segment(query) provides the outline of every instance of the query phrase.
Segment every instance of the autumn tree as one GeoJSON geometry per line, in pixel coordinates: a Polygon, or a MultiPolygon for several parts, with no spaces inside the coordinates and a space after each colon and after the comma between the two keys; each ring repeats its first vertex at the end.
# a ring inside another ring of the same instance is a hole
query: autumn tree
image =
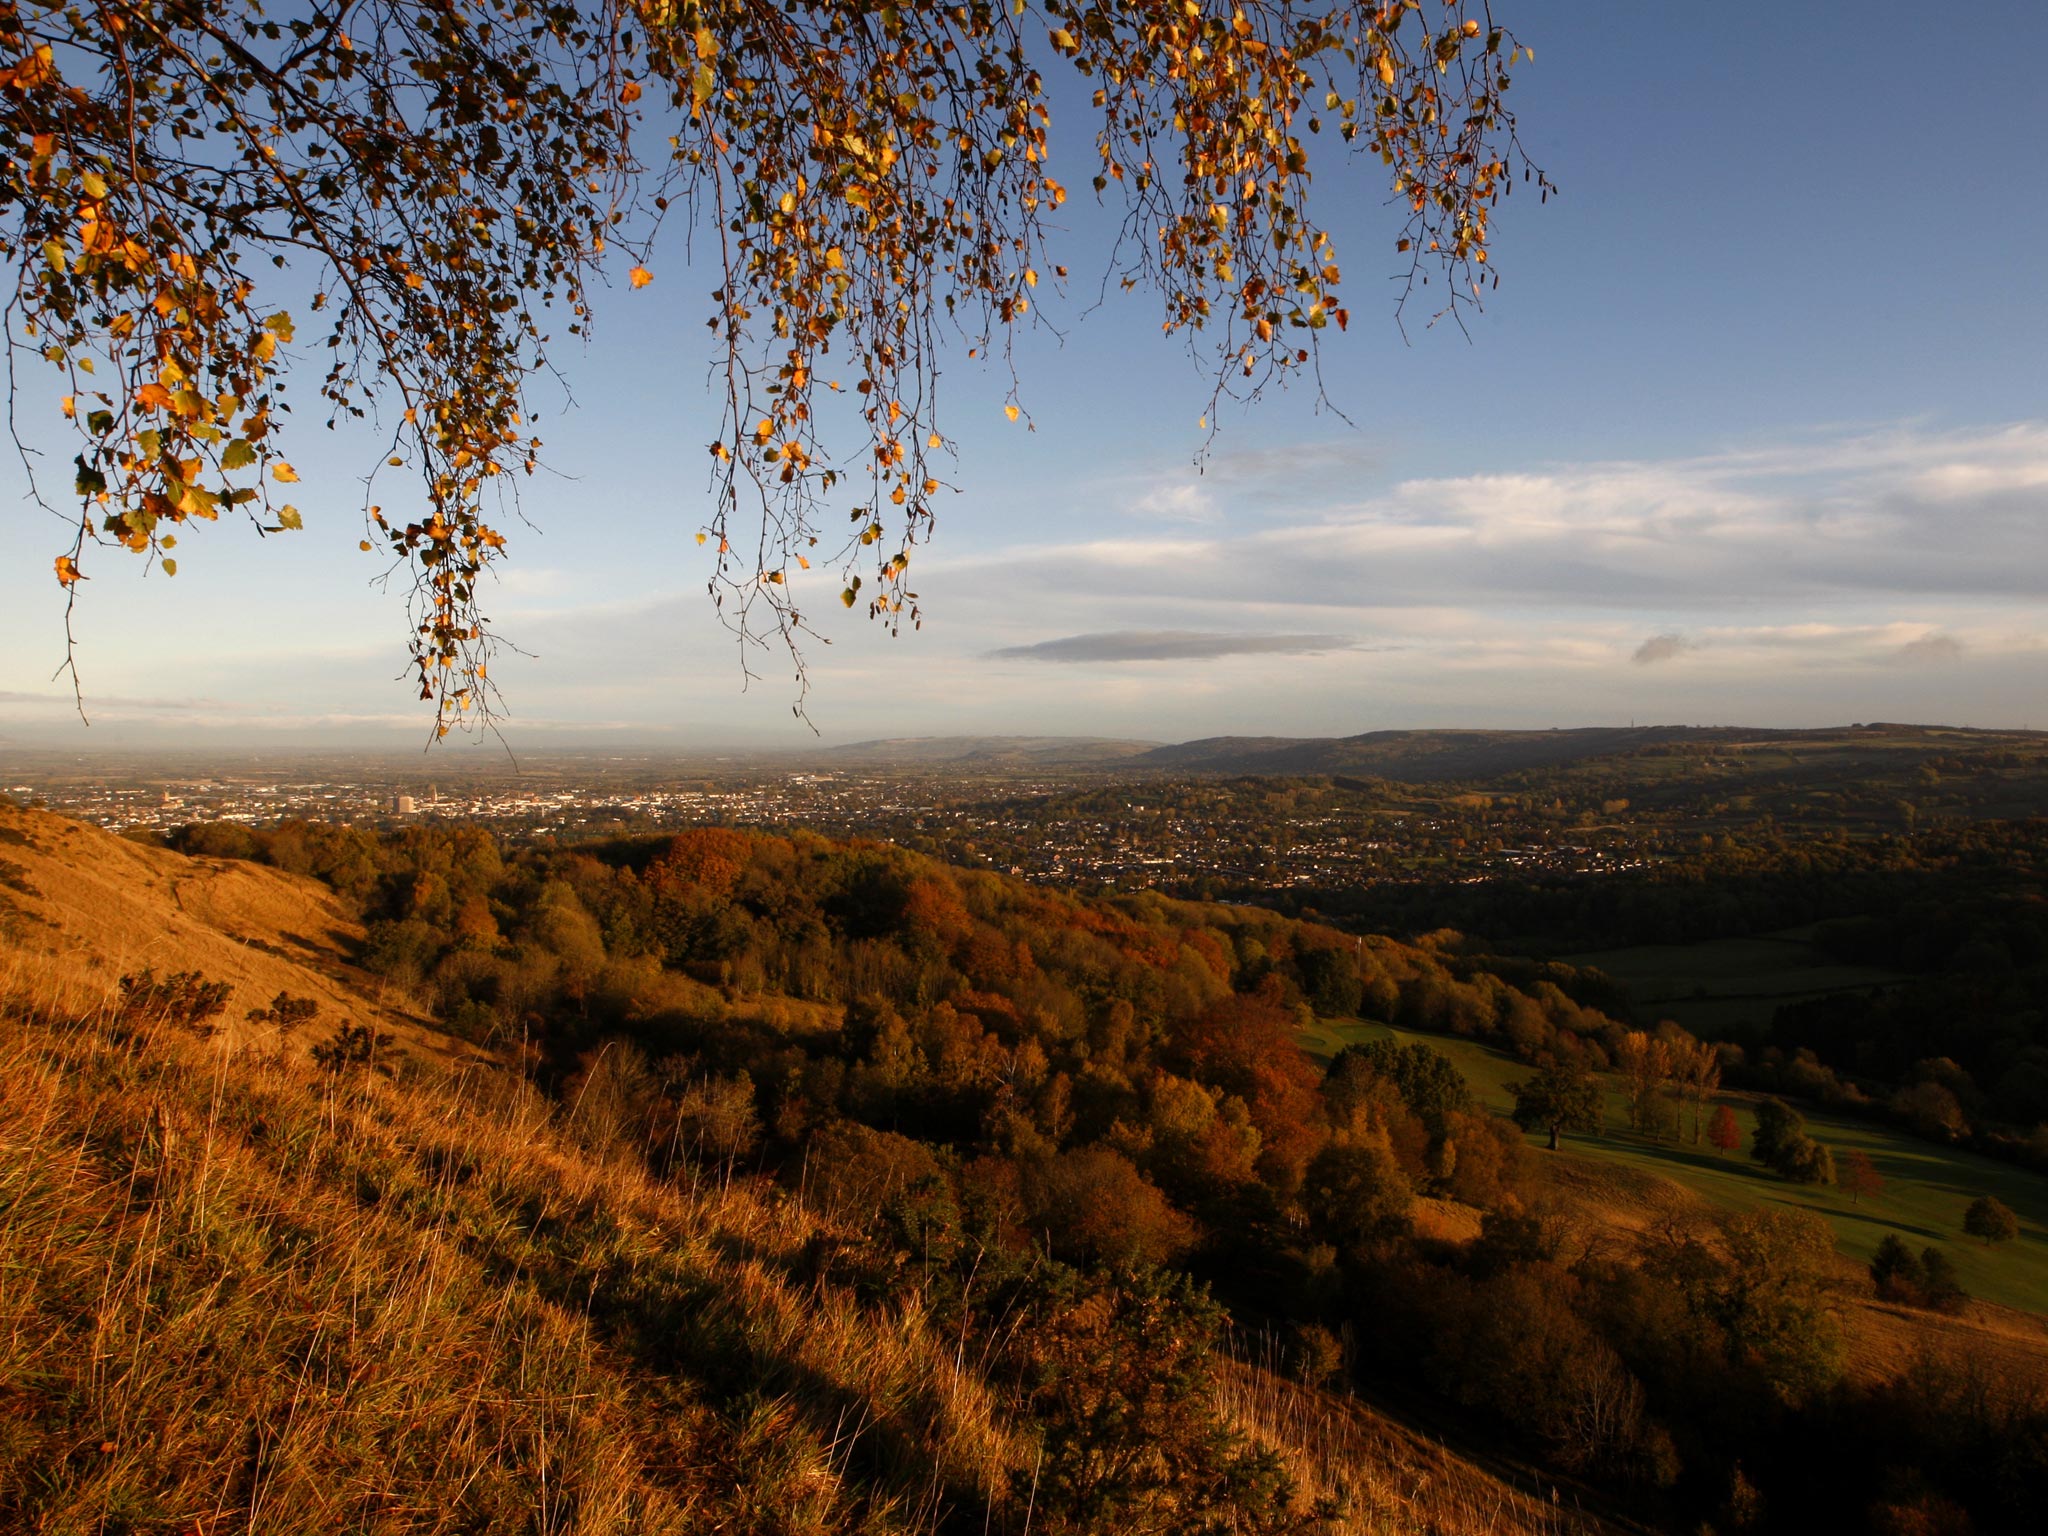
{"type": "Polygon", "coordinates": [[[1598,1081],[1581,1067],[1554,1057],[1536,1078],[1508,1086],[1514,1098],[1513,1119],[1526,1130],[1547,1130],[1549,1149],[1558,1150],[1561,1132],[1598,1133],[1603,1119],[1602,1092],[1598,1081]]]}
{"type": "Polygon", "coordinates": [[[1624,1033],[1614,1057],[1624,1085],[1631,1128],[1660,1140],[1673,1118],[1663,1090],[1678,1068],[1679,1051],[1675,1051],[1673,1041],[1635,1029],[1624,1033]]]}
{"type": "Polygon", "coordinates": [[[1850,1149],[1840,1162],[1836,1181],[1839,1188],[1850,1194],[1854,1205],[1859,1203],[1865,1195],[1875,1199],[1883,1194],[1885,1181],[1869,1155],[1861,1149],[1850,1149]]]}
{"type": "MultiPolygon", "coordinates": [[[[1314,177],[1360,166],[1390,201],[1396,294],[1436,283],[1429,310],[1455,318],[1494,284],[1493,213],[1518,179],[1549,190],[1521,157],[1505,95],[1524,50],[1480,0],[1296,7],[1278,0],[976,0],[909,7],[836,0],[778,7],[741,0],[323,0],[275,13],[259,0],[97,0],[90,6],[0,3],[0,257],[11,271],[10,357],[54,369],[46,407],[75,431],[62,477],[40,473],[37,494],[63,528],[54,570],[72,605],[101,545],[120,545],[173,573],[196,526],[233,512],[267,535],[300,529],[287,446],[294,365],[313,358],[313,415],[369,421],[383,441],[363,506],[362,548],[411,581],[410,669],[441,730],[488,714],[493,641],[484,586],[541,447],[528,386],[588,331],[594,283],[665,293],[663,260],[703,262],[722,424],[705,445],[706,495],[685,514],[708,549],[710,592],[743,644],[787,643],[798,675],[815,599],[861,609],[893,629],[920,616],[908,562],[931,529],[952,454],[936,384],[950,350],[1008,369],[1013,337],[1069,272],[1049,237],[1071,190],[1053,169],[1053,81],[1073,70],[1089,104],[1075,171],[1123,220],[1106,280],[1159,295],[1165,331],[1185,337],[1212,374],[1211,405],[1315,372],[1324,338],[1349,326],[1338,253],[1309,196],[1314,177]]],[[[1012,374],[1008,415],[1025,410],[1012,374]]]]}
{"type": "Polygon", "coordinates": [[[1988,1246],[2012,1241],[2018,1234],[2018,1219],[2012,1209],[1993,1196],[1985,1195],[1973,1200],[1966,1210],[1962,1222],[1964,1232],[1983,1241],[1988,1246]]]}
{"type": "Polygon", "coordinates": [[[1716,1106],[1707,1130],[1707,1139],[1722,1155],[1734,1150],[1740,1145],[1741,1135],[1739,1125],[1731,1108],[1723,1104],[1716,1106]]]}

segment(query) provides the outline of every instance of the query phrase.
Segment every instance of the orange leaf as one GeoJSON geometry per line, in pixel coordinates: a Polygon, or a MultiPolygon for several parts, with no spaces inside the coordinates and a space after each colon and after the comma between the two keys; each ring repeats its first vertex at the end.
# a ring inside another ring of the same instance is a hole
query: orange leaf
{"type": "Polygon", "coordinates": [[[653,274],[643,266],[636,265],[629,274],[630,284],[635,289],[642,288],[653,281],[653,274]]]}
{"type": "Polygon", "coordinates": [[[61,584],[67,587],[83,578],[71,556],[57,556],[54,565],[57,578],[61,584]]]}

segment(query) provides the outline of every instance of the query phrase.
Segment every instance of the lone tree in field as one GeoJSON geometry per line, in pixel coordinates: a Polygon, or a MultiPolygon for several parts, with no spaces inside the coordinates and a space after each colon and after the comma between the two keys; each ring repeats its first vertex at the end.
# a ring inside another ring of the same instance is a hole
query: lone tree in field
{"type": "Polygon", "coordinates": [[[1881,1196],[1886,1184],[1869,1155],[1861,1149],[1852,1149],[1845,1154],[1838,1167],[1837,1186],[1851,1195],[1852,1204],[1859,1204],[1865,1195],[1875,1199],[1881,1196]]]}
{"type": "Polygon", "coordinates": [[[1735,1115],[1728,1105],[1716,1105],[1707,1130],[1707,1139],[1720,1153],[1725,1154],[1739,1147],[1741,1140],[1741,1132],[1735,1115]]]}
{"type": "Polygon", "coordinates": [[[2019,1228],[2017,1215],[1997,1198],[1988,1195],[1979,1197],[1970,1204],[1963,1217],[1962,1228],[1966,1234],[1978,1238],[1988,1245],[2007,1243],[2017,1237],[2019,1228]]]}
{"type": "Polygon", "coordinates": [[[1562,1131],[1593,1135],[1601,1129],[1603,1118],[1602,1091],[1597,1080],[1582,1068],[1554,1057],[1534,1080],[1508,1085],[1515,1102],[1512,1118],[1525,1130],[1547,1130],[1549,1150],[1558,1150],[1562,1131]]]}
{"type": "Polygon", "coordinates": [[[786,643],[799,681],[812,601],[858,606],[892,629],[920,617],[908,560],[931,527],[952,446],[937,410],[940,362],[951,350],[1009,367],[1012,338],[1068,273],[1049,237],[1071,192],[1052,170],[1052,74],[1073,69],[1091,103],[1072,163],[1123,220],[1106,279],[1159,294],[1165,330],[1185,336],[1213,378],[1210,406],[1316,370],[1321,342],[1350,323],[1337,250],[1309,201],[1313,176],[1360,168],[1338,199],[1388,198],[1396,294],[1436,282],[1429,310],[1455,318],[1494,283],[1493,212],[1518,179],[1549,190],[1520,154],[1505,94],[1524,50],[1481,0],[1394,0],[1309,7],[1276,0],[981,0],[899,6],[860,0],[317,0],[268,10],[262,0],[0,0],[0,259],[11,274],[9,356],[54,369],[52,388],[10,396],[75,432],[61,476],[45,472],[37,491],[61,530],[53,571],[73,606],[99,546],[120,545],[173,573],[196,526],[232,511],[270,535],[301,528],[286,445],[294,348],[316,359],[315,415],[373,418],[385,444],[363,505],[362,548],[411,578],[410,667],[442,730],[489,712],[492,636],[481,583],[503,552],[516,481],[539,462],[529,385],[587,332],[594,283],[666,294],[685,259],[701,259],[722,424],[701,445],[705,497],[685,514],[711,557],[709,589],[742,647],[786,643]]]}

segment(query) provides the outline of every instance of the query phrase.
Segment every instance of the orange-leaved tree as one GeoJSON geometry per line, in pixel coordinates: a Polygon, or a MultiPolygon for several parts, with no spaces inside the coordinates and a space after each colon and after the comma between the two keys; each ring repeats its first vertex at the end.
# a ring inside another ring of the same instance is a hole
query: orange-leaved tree
{"type": "Polygon", "coordinates": [[[937,360],[948,346],[1008,363],[1012,336],[1067,274],[1046,223],[1071,194],[1052,171],[1050,71],[1077,70],[1092,103],[1083,176],[1124,215],[1110,277],[1161,294],[1167,331],[1186,334],[1213,366],[1216,401],[1313,368],[1328,326],[1348,326],[1335,247],[1310,207],[1311,174],[1348,155],[1394,198],[1393,244],[1409,285],[1443,277],[1441,314],[1476,300],[1491,278],[1490,216],[1517,176],[1527,179],[1504,96],[1523,49],[1479,0],[1304,5],[1282,0],[987,0],[903,6],[859,0],[513,0],[0,0],[0,256],[11,270],[10,359],[43,358],[63,379],[50,400],[78,434],[69,495],[40,486],[67,529],[54,572],[74,600],[94,546],[118,543],[175,573],[179,537],[231,510],[269,534],[300,528],[284,432],[290,362],[307,352],[327,419],[370,415],[390,435],[381,460],[408,488],[370,481],[362,546],[412,574],[411,666],[441,730],[490,715],[484,578],[500,555],[517,476],[537,463],[526,392],[555,338],[587,331],[590,287],[616,261],[628,289],[652,285],[660,228],[673,222],[717,268],[708,308],[724,422],[710,443],[699,541],[712,547],[711,593],[743,647],[781,641],[803,680],[798,572],[835,569],[837,598],[894,628],[920,616],[907,565],[930,528],[952,448],[937,410],[937,360]]]}

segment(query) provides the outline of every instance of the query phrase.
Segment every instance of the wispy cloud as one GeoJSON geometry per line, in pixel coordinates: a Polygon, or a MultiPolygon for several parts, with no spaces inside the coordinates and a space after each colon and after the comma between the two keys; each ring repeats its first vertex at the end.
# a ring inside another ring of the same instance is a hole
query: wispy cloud
{"type": "Polygon", "coordinates": [[[1143,490],[1128,502],[1128,510],[1134,516],[1158,521],[1203,524],[1219,521],[1221,514],[1211,493],[1200,484],[1189,481],[1160,482],[1143,490]]]}
{"type": "Polygon", "coordinates": [[[1635,649],[1630,660],[1637,665],[1649,665],[1670,661],[1699,648],[1699,643],[1681,634],[1668,632],[1651,636],[1635,649]]]}
{"type": "Polygon", "coordinates": [[[1359,648],[1357,640],[1333,634],[1238,634],[1177,630],[1156,630],[1080,634],[990,651],[990,659],[1045,661],[1067,663],[1112,663],[1205,660],[1237,655],[1318,654],[1359,648]]]}
{"type": "Polygon", "coordinates": [[[1895,657],[1901,663],[1911,665],[1941,665],[1956,661],[1964,655],[1967,648],[1962,641],[1951,635],[1935,631],[1908,642],[1896,650],[1895,657]]]}
{"type": "MultiPolygon", "coordinates": [[[[1561,465],[1479,475],[1420,478],[1332,499],[1325,486],[1299,483],[1293,515],[1246,518],[1234,498],[1218,494],[1222,524],[1188,535],[1015,547],[987,559],[1008,581],[1078,595],[1127,598],[1140,568],[1148,598],[1359,609],[1483,606],[1507,602],[1553,611],[1653,609],[1671,613],[1925,597],[2036,602],[2048,550],[2042,486],[2048,485],[2048,422],[1969,432],[1898,430],[1682,459],[1561,465]]],[[[1278,496],[1289,483],[1277,468],[1265,495],[1278,496]]]]}

